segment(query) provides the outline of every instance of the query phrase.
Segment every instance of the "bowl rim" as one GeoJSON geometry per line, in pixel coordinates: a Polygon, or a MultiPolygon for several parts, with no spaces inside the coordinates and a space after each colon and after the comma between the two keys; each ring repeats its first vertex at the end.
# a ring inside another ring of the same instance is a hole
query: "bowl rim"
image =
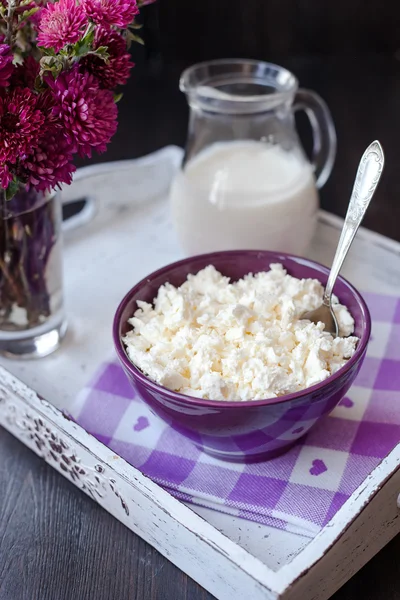
{"type": "Polygon", "coordinates": [[[230,250],[199,254],[176,261],[158,269],[142,279],[125,294],[115,313],[112,329],[114,344],[118,357],[124,368],[144,385],[150,388],[155,392],[163,394],[172,400],[182,399],[182,401],[199,407],[221,408],[258,407],[279,404],[299,399],[304,396],[316,393],[326,386],[334,383],[350,370],[359,360],[363,356],[370,338],[371,328],[371,319],[368,307],[362,296],[352,284],[339,274],[338,279],[348,287],[361,308],[364,321],[364,328],[355,352],[345,365],[332,375],[320,382],[297,392],[273,398],[241,401],[205,399],[180,393],[162,386],[149,378],[132,363],[127,355],[119,332],[122,313],[133,295],[137,293],[144,283],[148,283],[176,268],[194,261],[202,262],[205,258],[210,259],[210,264],[217,258],[222,256],[247,255],[256,255],[258,258],[272,256],[277,263],[279,258],[292,260],[318,270],[325,275],[329,274],[330,269],[317,261],[285,252],[261,250],[230,250]]]}

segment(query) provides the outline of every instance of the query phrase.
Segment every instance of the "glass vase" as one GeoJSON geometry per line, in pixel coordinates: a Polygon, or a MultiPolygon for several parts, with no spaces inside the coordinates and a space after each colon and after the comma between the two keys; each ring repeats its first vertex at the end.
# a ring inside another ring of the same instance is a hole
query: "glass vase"
{"type": "Polygon", "coordinates": [[[7,200],[4,190],[0,190],[0,354],[16,358],[30,358],[46,356],[58,348],[66,331],[66,324],[63,305],[62,270],[62,247],[61,232],[62,216],[60,200],[55,193],[47,194],[21,188],[11,200],[7,200]]]}

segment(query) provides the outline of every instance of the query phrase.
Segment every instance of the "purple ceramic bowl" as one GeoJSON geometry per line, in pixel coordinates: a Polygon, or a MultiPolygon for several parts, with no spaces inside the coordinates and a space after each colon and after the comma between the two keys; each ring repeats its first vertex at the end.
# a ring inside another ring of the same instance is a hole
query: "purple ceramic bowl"
{"type": "Polygon", "coordinates": [[[272,457],[287,449],[307,432],[325,415],[332,411],[349,389],[359,371],[365,356],[370,335],[371,323],[368,309],[361,295],[343,278],[339,277],[334,290],[341,303],[348,307],[355,320],[355,335],[360,338],[355,354],[339,371],[321,383],[296,393],[277,398],[242,402],[199,399],[174,392],[153,382],[131,363],[127,356],[121,337],[131,328],[127,322],[137,308],[137,300],[152,302],[162,284],[169,282],[176,286],[181,285],[190,273],[194,274],[211,264],[224,275],[236,280],[251,272],[268,271],[271,263],[282,263],[289,273],[298,278],[316,278],[325,286],[329,272],[327,268],[310,260],[277,252],[261,251],[229,251],[206,254],[185,259],[158,270],[141,281],[128,292],[116,311],[113,328],[114,341],[119,359],[133,387],[154,412],[207,453],[226,460],[240,462],[255,461],[272,457]]]}

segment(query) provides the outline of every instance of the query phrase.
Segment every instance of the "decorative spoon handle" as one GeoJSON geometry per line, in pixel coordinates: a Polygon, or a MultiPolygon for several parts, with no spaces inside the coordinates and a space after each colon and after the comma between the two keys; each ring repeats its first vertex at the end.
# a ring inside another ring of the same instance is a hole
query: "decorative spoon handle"
{"type": "Polygon", "coordinates": [[[335,255],[325,291],[323,302],[329,306],[333,288],[344,261],[371,200],[378,184],[384,167],[384,155],[382,147],[378,141],[374,141],[365,151],[361,159],[358,169],[344,224],[335,255]]]}

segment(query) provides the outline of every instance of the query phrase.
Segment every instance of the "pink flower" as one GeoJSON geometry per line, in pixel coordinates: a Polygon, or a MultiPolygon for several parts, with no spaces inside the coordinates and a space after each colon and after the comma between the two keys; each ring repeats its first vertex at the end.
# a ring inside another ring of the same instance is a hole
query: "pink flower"
{"type": "Polygon", "coordinates": [[[0,96],[0,164],[4,164],[8,162],[15,163],[19,158],[24,156],[35,147],[39,136],[43,133],[43,128],[45,121],[45,114],[37,106],[37,97],[32,91],[27,88],[16,88],[8,93],[4,91],[0,96]]]}
{"type": "Polygon", "coordinates": [[[89,55],[82,59],[80,63],[80,69],[82,72],[87,71],[94,75],[99,80],[101,88],[112,89],[118,85],[122,85],[126,83],[129,77],[131,69],[134,65],[131,60],[124,38],[118,33],[112,30],[107,30],[102,27],[98,27],[95,35],[94,44],[94,49],[105,46],[109,55],[107,62],[95,55],[89,55]]]}
{"type": "Polygon", "coordinates": [[[10,85],[14,87],[27,87],[31,89],[34,87],[35,82],[36,78],[39,74],[40,67],[38,62],[30,54],[24,59],[23,63],[16,66],[13,73],[10,81],[10,85]]]}
{"type": "Polygon", "coordinates": [[[38,36],[37,41],[38,45],[48,48],[52,48],[58,53],[66,44],[74,44],[80,40],[87,25],[87,18],[81,5],[76,4],[75,0],[59,0],[58,2],[52,3],[48,3],[45,8],[40,11],[40,21],[38,27],[38,36]]]}
{"type": "Polygon", "coordinates": [[[52,112],[62,124],[67,140],[81,156],[91,156],[92,149],[103,152],[117,129],[117,110],[112,91],[101,89],[98,82],[94,76],[88,73],[82,73],[75,67],[71,71],[62,73],[55,81],[51,76],[46,80],[52,90],[56,105],[52,112]]]}
{"type": "Polygon", "coordinates": [[[73,156],[71,147],[60,129],[53,127],[40,139],[38,145],[32,153],[19,163],[19,174],[21,180],[27,182],[28,186],[40,191],[48,191],[54,188],[61,183],[70,184],[72,181],[72,174],[76,169],[72,162],[73,156]]]}
{"type": "Polygon", "coordinates": [[[6,87],[8,84],[14,68],[12,62],[13,64],[13,56],[10,47],[6,44],[0,44],[0,87],[6,87]]]}
{"type": "MultiPolygon", "coordinates": [[[[18,95],[23,94],[35,108],[32,119],[40,121],[41,125],[35,132],[35,136],[30,138],[30,146],[19,147],[19,152],[16,160],[11,156],[3,155],[3,159],[0,158],[0,184],[6,189],[14,177],[31,187],[41,191],[47,191],[62,183],[70,184],[75,167],[72,162],[73,156],[73,148],[64,135],[61,125],[53,114],[54,106],[54,99],[51,90],[46,90],[37,96],[27,89],[17,88],[18,95]]],[[[11,94],[4,94],[4,98],[11,98],[11,94]]],[[[15,96],[11,102],[16,104],[15,96]]]]}
{"type": "Polygon", "coordinates": [[[81,0],[81,3],[88,17],[96,23],[105,26],[103,27],[115,26],[121,28],[127,27],[134,19],[134,17],[139,13],[136,0],[81,0]]]}

